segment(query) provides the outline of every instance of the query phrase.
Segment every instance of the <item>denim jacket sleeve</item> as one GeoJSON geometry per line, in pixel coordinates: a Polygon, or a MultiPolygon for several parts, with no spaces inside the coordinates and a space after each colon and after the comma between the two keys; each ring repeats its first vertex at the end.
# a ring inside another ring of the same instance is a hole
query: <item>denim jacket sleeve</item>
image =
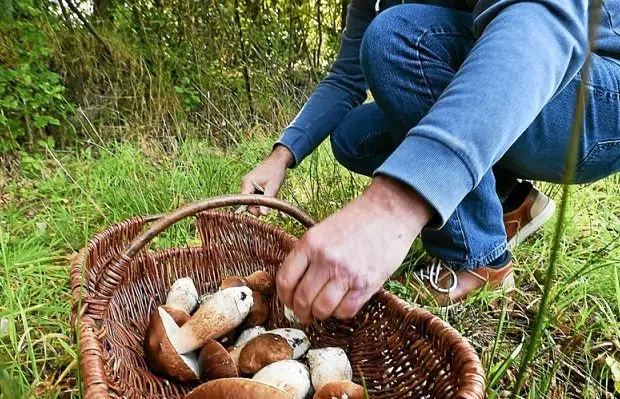
{"type": "Polygon", "coordinates": [[[277,143],[285,146],[291,151],[295,159],[296,166],[332,132],[342,119],[351,109],[363,103],[367,96],[367,85],[362,72],[359,56],[361,42],[367,27],[375,16],[374,10],[368,6],[369,2],[362,0],[353,0],[348,10],[346,25],[337,57],[326,78],[322,80],[299,113],[285,130],[277,143]]]}
{"type": "Polygon", "coordinates": [[[402,143],[375,173],[389,176],[411,186],[435,208],[437,217],[428,227],[440,228],[464,198],[535,119],[546,103],[578,73],[584,62],[587,51],[587,22],[588,0],[478,0],[474,10],[474,29],[479,39],[450,84],[427,115],[417,126],[411,129],[402,143]]]}

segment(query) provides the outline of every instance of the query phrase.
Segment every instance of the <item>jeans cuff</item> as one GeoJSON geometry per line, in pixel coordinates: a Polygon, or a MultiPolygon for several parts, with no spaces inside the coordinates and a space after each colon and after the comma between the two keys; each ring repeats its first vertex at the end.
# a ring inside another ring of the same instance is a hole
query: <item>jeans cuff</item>
{"type": "Polygon", "coordinates": [[[455,270],[472,270],[479,267],[486,266],[508,250],[508,245],[506,240],[503,240],[500,244],[495,247],[481,256],[473,258],[467,255],[465,261],[461,259],[458,260],[454,259],[452,260],[439,257],[443,263],[455,270]]]}

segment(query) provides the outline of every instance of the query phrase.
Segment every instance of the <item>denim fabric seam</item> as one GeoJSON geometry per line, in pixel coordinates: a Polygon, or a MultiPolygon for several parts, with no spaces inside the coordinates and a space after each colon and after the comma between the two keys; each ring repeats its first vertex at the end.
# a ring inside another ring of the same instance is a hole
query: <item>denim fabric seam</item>
{"type": "Polygon", "coordinates": [[[605,1],[601,1],[602,8],[604,11],[608,20],[611,31],[615,33],[616,35],[620,36],[620,34],[616,29],[614,25],[612,16],[606,4],[605,5],[605,1]]]}
{"type": "Polygon", "coordinates": [[[468,244],[466,233],[462,227],[462,222],[459,213],[459,207],[457,207],[455,211],[455,214],[458,226],[458,231],[459,229],[462,238],[466,253],[464,261],[469,263],[470,255],[469,257],[470,252],[470,248],[468,244]]]}
{"type": "MultiPolygon", "coordinates": [[[[432,29],[427,29],[422,32],[414,43],[415,54],[423,79],[425,85],[427,90],[430,97],[433,102],[437,102],[437,98],[435,97],[433,93],[427,77],[423,63],[421,59],[419,49],[422,41],[428,35],[432,37],[437,36],[459,37],[465,39],[469,38],[461,32],[452,31],[444,28],[434,28],[432,29]]],[[[451,58],[451,53],[447,55],[451,58]]],[[[449,60],[451,63],[452,59],[450,58],[449,60]]],[[[451,66],[449,62],[448,66],[451,66]]]]}
{"type": "Polygon", "coordinates": [[[576,170],[579,171],[583,171],[589,162],[591,162],[601,151],[618,146],[620,146],[620,139],[615,139],[602,141],[595,144],[591,148],[581,162],[577,165],[576,170]]]}

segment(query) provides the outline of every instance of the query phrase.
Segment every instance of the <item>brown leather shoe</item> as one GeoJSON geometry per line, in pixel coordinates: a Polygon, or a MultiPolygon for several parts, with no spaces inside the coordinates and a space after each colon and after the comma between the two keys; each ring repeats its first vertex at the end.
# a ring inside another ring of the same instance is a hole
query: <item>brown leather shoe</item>
{"type": "Polygon", "coordinates": [[[509,249],[516,247],[543,226],[552,216],[556,208],[555,202],[550,198],[527,182],[521,182],[519,185],[506,201],[508,204],[504,204],[505,208],[508,207],[509,211],[504,214],[504,223],[507,235],[509,249]]]}
{"type": "Polygon", "coordinates": [[[419,281],[410,281],[411,287],[422,300],[430,301],[434,300],[439,306],[444,307],[460,302],[469,295],[486,286],[491,289],[502,289],[510,293],[514,288],[514,280],[512,262],[501,268],[497,269],[486,267],[481,267],[471,270],[454,270],[437,259],[433,259],[429,265],[415,273],[414,278],[419,281]]]}

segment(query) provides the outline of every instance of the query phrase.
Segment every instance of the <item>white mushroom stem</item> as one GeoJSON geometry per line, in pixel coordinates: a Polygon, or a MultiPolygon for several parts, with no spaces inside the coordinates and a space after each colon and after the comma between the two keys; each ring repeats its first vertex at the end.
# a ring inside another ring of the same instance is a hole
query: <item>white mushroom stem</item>
{"type": "Polygon", "coordinates": [[[191,278],[185,277],[175,281],[175,282],[170,289],[166,301],[166,305],[178,310],[191,314],[198,304],[198,294],[195,286],[191,278]]]}
{"type": "MultiPolygon", "coordinates": [[[[160,316],[166,333],[169,337],[177,333],[180,328],[176,323],[170,314],[161,307],[159,307],[158,310],[160,316]]],[[[198,360],[194,352],[190,352],[185,354],[179,354],[180,357],[187,366],[195,373],[198,378],[199,374],[199,365],[198,360]]]]}
{"type": "Polygon", "coordinates": [[[281,328],[268,331],[268,333],[276,334],[281,336],[285,338],[294,351],[293,359],[298,359],[306,353],[310,347],[310,342],[307,336],[302,330],[290,328],[281,328]]]}
{"type": "Polygon", "coordinates": [[[202,347],[209,339],[216,339],[224,335],[241,324],[248,314],[253,302],[252,293],[251,289],[244,287],[235,287],[219,291],[209,298],[200,307],[192,317],[174,334],[170,338],[171,343],[179,353],[184,354],[202,347]]]}
{"type": "Polygon", "coordinates": [[[269,365],[260,370],[254,375],[253,380],[259,381],[273,386],[286,392],[297,399],[305,399],[310,391],[310,376],[307,367],[300,362],[293,360],[284,360],[269,365]]]}
{"type": "Polygon", "coordinates": [[[352,368],[348,358],[344,350],[336,347],[329,347],[327,348],[309,350],[306,356],[310,370],[311,378],[314,389],[318,392],[325,384],[337,381],[351,381],[352,377],[352,368]]]}

